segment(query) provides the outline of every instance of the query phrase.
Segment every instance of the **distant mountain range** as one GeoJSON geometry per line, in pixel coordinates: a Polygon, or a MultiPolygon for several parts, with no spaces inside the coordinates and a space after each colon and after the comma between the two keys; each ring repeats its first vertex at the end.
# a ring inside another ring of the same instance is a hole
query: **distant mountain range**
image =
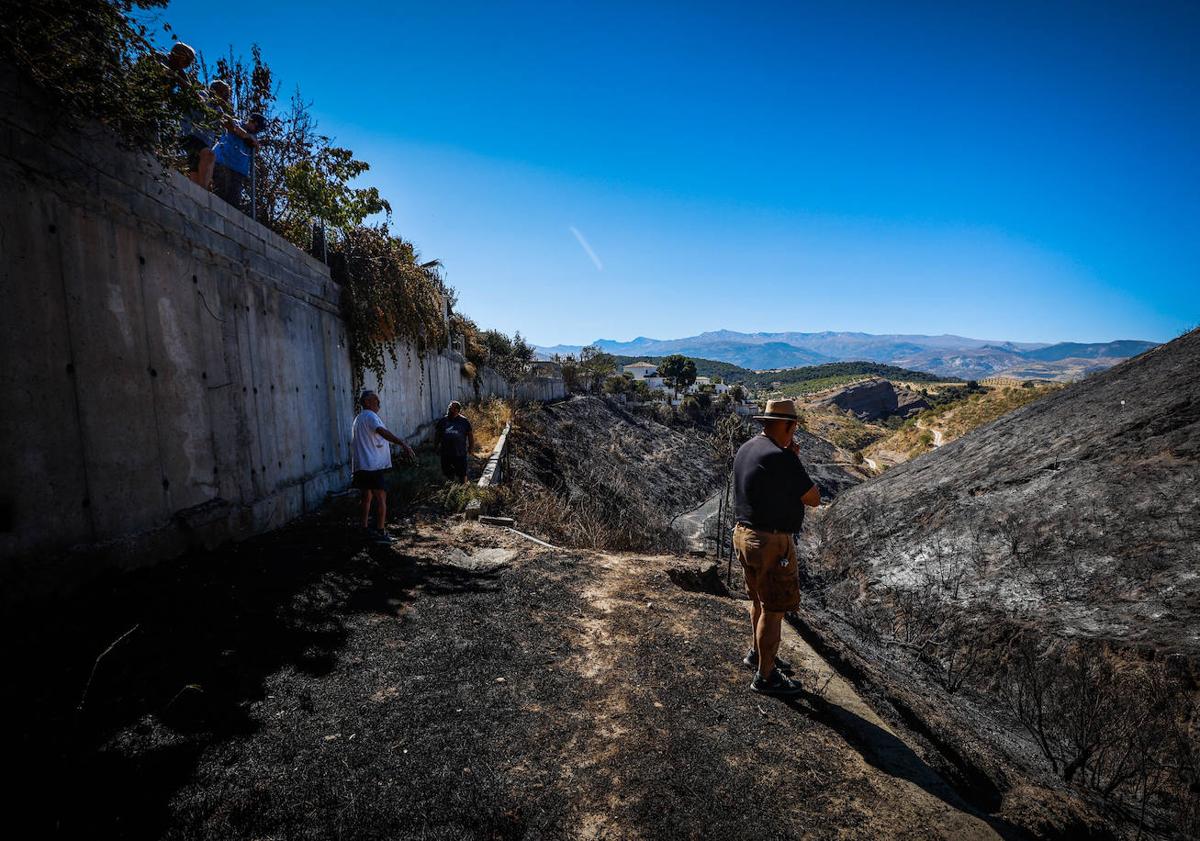
{"type": "MultiPolygon", "coordinates": [[[[950,377],[977,378],[1002,375],[1022,378],[1073,379],[1101,370],[1156,346],[1153,341],[1123,340],[1099,343],[1026,343],[982,340],[953,335],[873,334],[856,332],[778,333],[742,333],[722,329],[680,339],[658,339],[639,337],[627,342],[600,339],[592,343],[608,353],[629,356],[661,356],[674,353],[727,362],[755,370],[786,368],[854,360],[878,362],[950,377]]],[[[579,352],[580,346],[562,345],[536,348],[542,356],[579,352]]]]}

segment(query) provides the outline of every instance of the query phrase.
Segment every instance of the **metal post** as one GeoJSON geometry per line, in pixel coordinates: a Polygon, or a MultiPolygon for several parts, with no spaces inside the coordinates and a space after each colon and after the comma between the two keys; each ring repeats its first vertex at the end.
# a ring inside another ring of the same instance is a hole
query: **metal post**
{"type": "Polygon", "coordinates": [[[251,150],[250,161],[250,215],[252,219],[257,220],[256,181],[256,171],[255,158],[251,150]]]}
{"type": "MultiPolygon", "coordinates": [[[[732,478],[732,465],[727,476],[727,480],[723,494],[723,502],[727,511],[729,506],[729,500],[732,478]]],[[[732,545],[730,545],[728,554],[727,573],[727,588],[731,588],[732,570],[732,562],[734,553],[732,545]]],[[[720,545],[723,552],[725,541],[725,535],[724,524],[721,522],[720,541],[720,545]]]]}

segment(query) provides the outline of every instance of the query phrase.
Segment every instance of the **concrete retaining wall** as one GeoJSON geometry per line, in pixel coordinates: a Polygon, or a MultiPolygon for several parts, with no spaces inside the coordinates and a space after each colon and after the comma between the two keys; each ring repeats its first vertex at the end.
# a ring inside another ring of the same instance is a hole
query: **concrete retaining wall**
{"type": "MultiPolygon", "coordinates": [[[[0,580],[7,595],[80,581],[111,565],[129,566],[169,556],[197,543],[207,545],[271,529],[317,506],[348,481],[348,433],[354,409],[345,331],[339,312],[340,292],[325,266],[177,174],[163,172],[155,161],[123,151],[101,130],[56,136],[28,90],[0,71],[0,279],[0,398],[0,580]]],[[[379,387],[389,428],[416,441],[451,399],[474,399],[475,385],[462,377],[458,354],[403,355],[379,387]]],[[[512,387],[492,371],[481,371],[479,394],[544,400],[562,396],[562,381],[533,381],[512,387]]]]}

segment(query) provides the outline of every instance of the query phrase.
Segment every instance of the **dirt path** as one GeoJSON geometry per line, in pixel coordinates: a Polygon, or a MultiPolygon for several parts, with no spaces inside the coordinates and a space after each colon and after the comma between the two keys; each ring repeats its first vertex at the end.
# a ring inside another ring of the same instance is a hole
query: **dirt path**
{"type": "Polygon", "coordinates": [[[706,535],[710,521],[717,516],[723,491],[718,491],[695,508],[680,514],[673,520],[672,527],[686,538],[691,549],[702,550],[706,548],[706,535]]]}
{"type": "Polygon", "coordinates": [[[922,430],[926,430],[931,432],[933,437],[932,446],[935,448],[940,448],[944,443],[944,436],[942,432],[936,428],[924,425],[921,421],[917,421],[917,427],[922,430]]]}
{"type": "MultiPolygon", "coordinates": [[[[571,775],[611,774],[613,786],[602,787],[575,836],[587,840],[625,836],[618,816],[612,810],[620,777],[618,770],[631,751],[641,750],[648,741],[629,718],[642,687],[625,679],[624,661],[649,622],[673,622],[673,631],[687,638],[698,631],[685,615],[656,617],[653,602],[631,605],[627,596],[644,586],[644,563],[628,556],[596,555],[591,568],[596,580],[583,593],[589,616],[581,624],[577,642],[580,656],[573,664],[595,687],[591,727],[568,754],[571,775]],[[631,614],[641,621],[629,622],[631,614]]],[[[1002,837],[988,823],[971,812],[949,785],[884,722],[853,688],[790,627],[785,625],[781,651],[799,667],[802,679],[810,686],[818,715],[843,741],[833,746],[849,766],[844,772],[848,779],[860,778],[876,789],[877,809],[873,817],[894,828],[898,823],[920,828],[920,838],[997,839],[1002,837]]],[[[788,704],[775,699],[754,696],[743,687],[749,675],[737,670],[733,688],[768,721],[789,711],[809,716],[806,702],[788,704]]]]}

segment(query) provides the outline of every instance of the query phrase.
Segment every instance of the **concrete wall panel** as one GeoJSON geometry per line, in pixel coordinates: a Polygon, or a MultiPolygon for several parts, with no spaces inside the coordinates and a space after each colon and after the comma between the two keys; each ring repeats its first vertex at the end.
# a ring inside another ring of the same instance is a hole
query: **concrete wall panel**
{"type": "Polygon", "coordinates": [[[0,171],[0,195],[7,197],[0,205],[0,297],[3,301],[3,327],[0,331],[0,393],[4,403],[0,416],[0,518],[6,521],[0,529],[0,557],[19,555],[34,550],[46,533],[57,533],[68,543],[93,540],[75,388],[75,370],[68,331],[59,251],[60,229],[51,198],[28,189],[24,184],[0,171]]]}
{"type": "MultiPolygon", "coordinates": [[[[18,577],[25,591],[84,580],[110,565],[133,565],[273,528],[317,507],[349,481],[349,434],[356,403],[338,289],[325,266],[185,179],[119,147],[100,129],[82,129],[86,137],[53,136],[37,129],[37,98],[0,67],[0,143],[0,350],[5,355],[0,377],[5,410],[0,416],[0,588],[7,595],[18,577]],[[94,551],[67,554],[78,544],[94,551]]],[[[414,444],[428,436],[450,400],[523,394],[546,400],[542,383],[510,385],[492,371],[479,371],[475,383],[462,377],[462,357],[450,352],[425,355],[403,346],[380,382],[366,381],[380,392],[385,422],[414,444]]]]}
{"type": "Polygon", "coordinates": [[[159,372],[147,349],[150,317],[145,308],[139,261],[141,248],[136,229],[90,212],[73,213],[63,204],[59,209],[62,271],[67,303],[67,326],[72,338],[91,514],[97,540],[111,540],[133,531],[160,527],[170,514],[164,490],[153,382],[159,372]]]}

